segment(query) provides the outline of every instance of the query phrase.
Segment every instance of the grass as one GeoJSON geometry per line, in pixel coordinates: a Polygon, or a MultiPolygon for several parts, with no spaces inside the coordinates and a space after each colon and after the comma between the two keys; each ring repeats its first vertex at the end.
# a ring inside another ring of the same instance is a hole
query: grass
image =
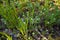
{"type": "MultiPolygon", "coordinates": [[[[23,36],[24,40],[28,40],[29,37],[28,36],[27,34],[28,34],[28,30],[35,29],[37,27],[38,27],[37,24],[41,23],[43,21],[43,19],[46,19],[44,21],[45,24],[44,25],[45,25],[45,27],[49,27],[49,28],[52,28],[52,26],[56,23],[58,24],[57,22],[60,22],[60,21],[57,20],[60,20],[60,13],[59,12],[60,12],[60,9],[59,10],[57,5],[54,5],[54,3],[52,1],[48,0],[43,1],[44,3],[41,3],[39,0],[34,2],[34,1],[31,0],[29,1],[28,0],[22,0],[21,1],[19,0],[19,1],[17,1],[15,0],[15,1],[11,1],[11,3],[9,4],[8,0],[5,1],[5,4],[0,3],[0,14],[2,16],[2,18],[4,20],[3,22],[6,24],[6,28],[14,29],[14,28],[17,28],[17,30],[19,30],[22,33],[22,36],[23,36]],[[41,5],[41,4],[43,4],[41,5]],[[44,18],[42,19],[42,18],[44,18]]],[[[52,38],[48,40],[53,40],[52,38]]],[[[29,39],[32,40],[32,39],[29,39]]],[[[9,40],[10,40],[10,39],[9,40]]]]}
{"type": "Polygon", "coordinates": [[[12,37],[11,37],[5,33],[1,32],[0,31],[0,35],[3,35],[7,37],[7,40],[12,40],[12,37]]]}

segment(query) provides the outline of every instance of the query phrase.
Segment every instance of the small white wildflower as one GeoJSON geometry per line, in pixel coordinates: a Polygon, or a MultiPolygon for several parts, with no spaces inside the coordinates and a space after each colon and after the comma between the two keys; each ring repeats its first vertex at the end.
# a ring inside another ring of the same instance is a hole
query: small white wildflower
{"type": "Polygon", "coordinates": [[[24,24],[26,23],[24,22],[23,22],[24,24]]]}
{"type": "Polygon", "coordinates": [[[53,13],[52,15],[54,15],[53,13]]]}
{"type": "Polygon", "coordinates": [[[38,21],[40,18],[37,18],[38,21]]]}
{"type": "Polygon", "coordinates": [[[25,16],[24,14],[23,16],[25,16]]]}
{"type": "Polygon", "coordinates": [[[6,23],[7,22],[3,19],[1,19],[2,23],[3,21],[5,25],[6,23]]]}
{"type": "Polygon", "coordinates": [[[42,40],[49,40],[45,37],[44,36],[42,40]]]}
{"type": "Polygon", "coordinates": [[[45,14],[44,12],[43,14],[45,14]]]}
{"type": "Polygon", "coordinates": [[[22,21],[24,21],[24,18],[22,18],[22,21]]]}
{"type": "Polygon", "coordinates": [[[33,20],[32,17],[31,20],[33,20]]]}
{"type": "Polygon", "coordinates": [[[48,31],[47,29],[46,31],[48,31]]]}
{"type": "Polygon", "coordinates": [[[48,24],[50,23],[48,22],[47,22],[48,24]]]}
{"type": "Polygon", "coordinates": [[[44,10],[46,10],[45,7],[44,10]]]}
{"type": "Polygon", "coordinates": [[[27,38],[30,39],[30,38],[31,37],[27,38]]]}
{"type": "Polygon", "coordinates": [[[56,20],[56,18],[53,19],[56,20]]]}
{"type": "Polygon", "coordinates": [[[20,17],[17,18],[20,19],[20,17]]]}
{"type": "Polygon", "coordinates": [[[42,11],[41,12],[42,14],[42,11]]]}
{"type": "Polygon", "coordinates": [[[2,22],[4,19],[1,19],[2,22]]]}
{"type": "Polygon", "coordinates": [[[33,32],[32,34],[34,35],[36,33],[33,32]]]}

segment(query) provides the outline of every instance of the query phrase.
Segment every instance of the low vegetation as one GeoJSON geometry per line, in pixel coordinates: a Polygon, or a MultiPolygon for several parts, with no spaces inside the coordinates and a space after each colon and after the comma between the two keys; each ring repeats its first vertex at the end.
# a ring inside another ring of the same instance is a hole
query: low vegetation
{"type": "Polygon", "coordinates": [[[57,0],[0,0],[0,40],[5,40],[5,39],[8,40],[60,40],[60,1],[59,0],[55,1],[57,0]],[[3,35],[3,39],[2,38],[3,35]]]}

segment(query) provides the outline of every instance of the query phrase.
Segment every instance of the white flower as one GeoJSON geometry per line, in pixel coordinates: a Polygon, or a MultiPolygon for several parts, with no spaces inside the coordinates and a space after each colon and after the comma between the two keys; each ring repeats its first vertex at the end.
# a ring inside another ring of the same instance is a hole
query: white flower
{"type": "Polygon", "coordinates": [[[24,22],[23,22],[24,24],[26,23],[24,22]]]}
{"type": "Polygon", "coordinates": [[[56,20],[56,18],[53,19],[56,20]]]}
{"type": "Polygon", "coordinates": [[[45,37],[43,37],[42,40],[49,40],[45,37]]]}
{"type": "Polygon", "coordinates": [[[24,22],[24,18],[22,18],[23,23],[24,22]]]}
{"type": "Polygon", "coordinates": [[[3,21],[5,25],[6,23],[7,22],[3,19],[1,19],[2,23],[3,21]]]}
{"type": "Polygon", "coordinates": [[[54,15],[53,13],[52,15],[54,15]]]}
{"type": "Polygon", "coordinates": [[[20,17],[17,18],[20,19],[20,17]]]}
{"type": "Polygon", "coordinates": [[[49,24],[51,22],[46,22],[49,24]]]}
{"type": "Polygon", "coordinates": [[[34,35],[36,33],[33,32],[32,34],[34,35]]]}
{"type": "Polygon", "coordinates": [[[33,20],[32,17],[31,20],[33,20]]]}
{"type": "Polygon", "coordinates": [[[30,39],[30,38],[31,37],[27,38],[30,39]]]}

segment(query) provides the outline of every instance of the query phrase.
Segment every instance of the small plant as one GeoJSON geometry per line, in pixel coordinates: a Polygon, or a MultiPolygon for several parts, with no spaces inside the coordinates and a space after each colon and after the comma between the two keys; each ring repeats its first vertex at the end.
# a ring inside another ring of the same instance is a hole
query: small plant
{"type": "Polygon", "coordinates": [[[12,40],[12,37],[11,37],[5,33],[1,32],[0,31],[0,35],[3,35],[7,37],[6,39],[8,40],[12,40]]]}

